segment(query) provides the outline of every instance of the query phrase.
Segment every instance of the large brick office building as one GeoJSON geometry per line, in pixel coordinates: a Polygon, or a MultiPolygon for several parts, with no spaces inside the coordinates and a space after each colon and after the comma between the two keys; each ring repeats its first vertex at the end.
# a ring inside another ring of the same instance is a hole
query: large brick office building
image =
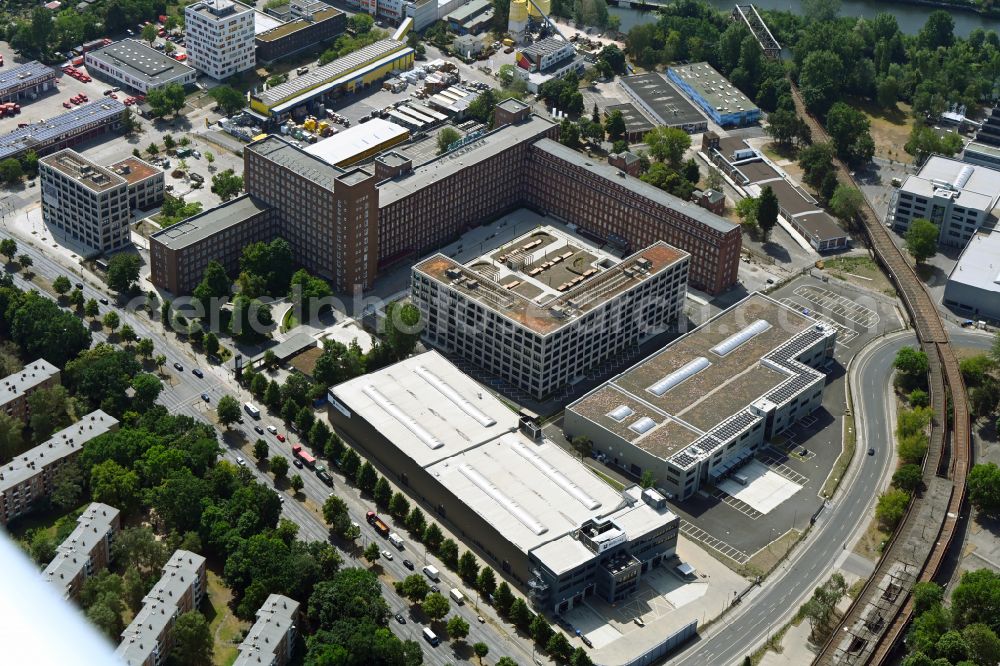
{"type": "Polygon", "coordinates": [[[381,269],[423,256],[458,237],[462,232],[524,206],[576,225],[586,236],[627,253],[661,240],[690,254],[689,286],[717,295],[736,282],[741,240],[739,227],[689,202],[677,198],[605,164],[598,163],[555,142],[559,126],[530,113],[530,107],[511,99],[497,106],[493,130],[448,153],[418,165],[394,153],[381,156],[372,170],[336,168],[274,136],[253,143],[244,151],[247,219],[207,211],[151,238],[152,281],[175,294],[188,292],[197,284],[210,257],[221,260],[233,272],[243,243],[281,236],[288,239],[299,263],[332,281],[336,290],[349,293],[357,286],[368,289],[381,269]],[[241,233],[243,223],[255,225],[252,234],[241,233]]]}

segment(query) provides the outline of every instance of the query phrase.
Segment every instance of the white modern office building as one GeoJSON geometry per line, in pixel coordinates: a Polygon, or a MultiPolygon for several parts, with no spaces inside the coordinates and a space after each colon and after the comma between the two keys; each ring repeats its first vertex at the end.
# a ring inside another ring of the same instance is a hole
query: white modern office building
{"type": "Polygon", "coordinates": [[[975,234],[966,247],[948,277],[943,298],[944,304],[964,316],[978,320],[1000,321],[1000,231],[992,230],[981,230],[975,234]]]}
{"type": "Polygon", "coordinates": [[[429,344],[459,355],[537,398],[544,398],[569,383],[573,383],[614,354],[661,331],[681,313],[686,293],[689,254],[660,241],[623,259],[597,247],[568,228],[546,225],[530,230],[510,242],[461,263],[441,252],[413,266],[411,298],[423,315],[423,337],[429,344]]]}
{"type": "Polygon", "coordinates": [[[191,66],[216,80],[222,80],[254,67],[255,63],[255,11],[249,7],[231,0],[202,0],[185,7],[186,47],[191,66]]]}
{"type": "Polygon", "coordinates": [[[195,69],[137,40],[126,39],[86,53],[85,62],[88,73],[124,86],[144,94],[171,84],[186,86],[195,82],[197,73],[195,69]]]}
{"type": "Polygon", "coordinates": [[[687,499],[703,485],[721,480],[750,460],[760,445],[821,405],[826,376],[822,370],[834,353],[836,330],[763,295],[755,293],[566,407],[563,427],[567,438],[582,436],[590,440],[597,455],[637,478],[650,471],[661,488],[679,499],[687,499]]]}
{"type": "Polygon", "coordinates": [[[100,252],[109,253],[123,248],[130,244],[129,227],[131,217],[128,180],[109,169],[100,166],[83,157],[70,148],[39,159],[39,170],[42,198],[42,212],[44,222],[75,241],[100,252]]]}
{"type": "Polygon", "coordinates": [[[940,228],[939,242],[944,246],[964,247],[993,212],[1000,199],[1000,172],[985,166],[969,164],[953,159],[935,155],[930,157],[917,174],[908,176],[894,195],[888,222],[897,233],[905,233],[914,219],[928,219],[940,228]]]}

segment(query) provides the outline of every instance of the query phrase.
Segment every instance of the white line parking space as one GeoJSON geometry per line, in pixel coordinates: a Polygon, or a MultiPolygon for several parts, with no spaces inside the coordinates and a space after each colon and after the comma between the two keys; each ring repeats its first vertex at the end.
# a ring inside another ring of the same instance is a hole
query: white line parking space
{"type": "Polygon", "coordinates": [[[792,482],[802,486],[808,484],[808,478],[784,464],[779,456],[765,448],[759,451],[757,455],[758,459],[770,469],[780,475],[792,482]]]}
{"type": "Polygon", "coordinates": [[[681,531],[687,536],[724,555],[739,564],[746,564],[750,559],[749,555],[718,539],[710,535],[710,534],[686,521],[681,520],[681,531]]]}
{"type": "Polygon", "coordinates": [[[815,304],[826,311],[837,315],[852,323],[869,330],[879,322],[879,315],[874,311],[846,297],[830,291],[822,287],[810,285],[804,285],[795,289],[795,294],[815,304]]]}
{"type": "MultiPolygon", "coordinates": [[[[859,334],[853,329],[840,323],[825,315],[809,309],[807,315],[830,325],[837,329],[837,343],[845,347],[849,347],[854,338],[859,334]]],[[[807,310],[798,302],[786,297],[779,299],[782,303],[797,311],[807,310]]]]}

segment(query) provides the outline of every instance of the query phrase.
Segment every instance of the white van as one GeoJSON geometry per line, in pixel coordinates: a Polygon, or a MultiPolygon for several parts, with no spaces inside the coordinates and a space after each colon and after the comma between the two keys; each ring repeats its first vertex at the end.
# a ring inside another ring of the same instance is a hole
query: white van
{"type": "Polygon", "coordinates": [[[391,533],[388,538],[388,541],[399,550],[402,551],[404,548],[404,542],[400,536],[396,533],[391,533]]]}
{"type": "Polygon", "coordinates": [[[440,641],[436,634],[430,629],[425,627],[422,632],[425,640],[431,645],[436,647],[440,642],[440,641]]]}
{"type": "Polygon", "coordinates": [[[456,588],[452,588],[450,591],[450,596],[452,600],[456,603],[460,605],[464,604],[465,599],[464,595],[460,589],[456,588]]]}
{"type": "Polygon", "coordinates": [[[440,581],[439,580],[439,571],[433,566],[429,565],[423,567],[422,571],[428,578],[436,582],[440,581]]]}

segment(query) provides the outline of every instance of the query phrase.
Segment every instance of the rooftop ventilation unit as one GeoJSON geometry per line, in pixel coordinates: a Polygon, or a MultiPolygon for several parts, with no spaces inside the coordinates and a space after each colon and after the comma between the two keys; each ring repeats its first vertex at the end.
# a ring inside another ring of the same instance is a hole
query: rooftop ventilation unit
{"type": "Polygon", "coordinates": [[[730,336],[715,346],[711,348],[712,352],[720,356],[725,356],[744,344],[759,334],[771,328],[771,324],[765,320],[756,320],[744,329],[730,336]]]}
{"type": "Polygon", "coordinates": [[[622,422],[622,421],[635,413],[633,409],[625,405],[620,405],[606,415],[617,422],[622,422]]]}
{"type": "Polygon", "coordinates": [[[703,357],[699,357],[691,361],[672,373],[645,389],[658,397],[662,397],[665,393],[711,365],[707,358],[703,357]]]}

